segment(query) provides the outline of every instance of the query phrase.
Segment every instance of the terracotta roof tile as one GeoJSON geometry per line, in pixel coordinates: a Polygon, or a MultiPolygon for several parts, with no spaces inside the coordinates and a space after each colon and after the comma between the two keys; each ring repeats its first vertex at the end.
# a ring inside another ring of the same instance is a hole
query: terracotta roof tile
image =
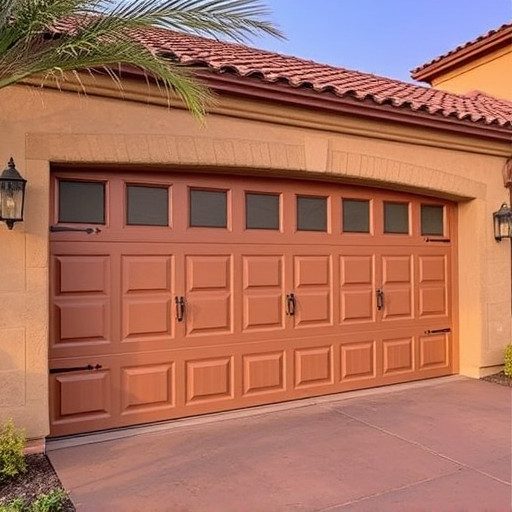
{"type": "Polygon", "coordinates": [[[488,31],[487,33],[476,38],[472,40],[460,45],[446,53],[439,56],[426,63],[419,66],[411,71],[411,75],[414,75],[428,67],[461,51],[469,48],[488,39],[492,36],[494,36],[506,31],[507,29],[512,28],[512,23],[508,23],[500,26],[499,28],[488,31]]]}
{"type": "Polygon", "coordinates": [[[469,96],[460,95],[361,72],[318,63],[313,61],[266,51],[235,43],[225,42],[159,28],[153,28],[138,31],[134,36],[153,51],[174,59],[181,64],[203,68],[219,73],[231,72],[243,77],[256,77],[267,83],[285,83],[294,88],[307,87],[319,93],[331,92],[340,97],[350,97],[359,100],[369,100],[378,105],[386,105],[411,111],[422,111],[433,115],[489,125],[498,125],[502,127],[512,127],[512,103],[479,93],[469,96]]]}

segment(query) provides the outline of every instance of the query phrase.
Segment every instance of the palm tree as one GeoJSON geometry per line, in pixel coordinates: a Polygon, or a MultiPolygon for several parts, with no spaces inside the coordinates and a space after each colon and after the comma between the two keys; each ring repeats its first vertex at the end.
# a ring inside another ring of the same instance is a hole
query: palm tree
{"type": "Polygon", "coordinates": [[[118,63],[133,66],[156,78],[165,88],[167,92],[174,91],[183,101],[189,110],[199,118],[203,117],[210,95],[208,90],[195,79],[189,70],[149,49],[137,36],[150,27],[161,27],[187,33],[226,38],[242,43],[254,35],[265,34],[280,38],[282,34],[267,18],[269,12],[259,0],[16,0],[0,0],[0,89],[35,76],[41,78],[41,83],[50,78],[59,81],[69,72],[73,72],[79,81],[77,70],[102,68],[119,84],[119,80],[112,70],[118,63]]]}

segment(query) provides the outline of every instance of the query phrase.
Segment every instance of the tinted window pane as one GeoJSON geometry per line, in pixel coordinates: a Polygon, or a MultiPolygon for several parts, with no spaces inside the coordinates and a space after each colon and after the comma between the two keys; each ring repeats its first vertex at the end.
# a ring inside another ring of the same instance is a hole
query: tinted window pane
{"type": "Polygon", "coordinates": [[[59,222],[76,223],[105,224],[105,184],[97,182],[59,181],[59,222]]]}
{"type": "Polygon", "coordinates": [[[322,231],[327,231],[327,199],[320,197],[297,197],[297,230],[322,231]]]}
{"type": "Polygon", "coordinates": [[[273,195],[246,193],[246,227],[249,229],[271,229],[275,230],[279,229],[279,196],[273,195]]]}
{"type": "Polygon", "coordinates": [[[409,227],[408,210],[409,212],[408,204],[392,203],[384,203],[384,233],[403,233],[407,234],[409,231],[409,227]]]}
{"type": "Polygon", "coordinates": [[[344,232],[352,232],[369,233],[369,201],[365,200],[353,200],[343,199],[343,215],[342,224],[344,232]]]}
{"type": "Polygon", "coordinates": [[[421,205],[421,231],[422,235],[444,235],[444,206],[421,205]]]}
{"type": "Polygon", "coordinates": [[[214,227],[227,228],[227,193],[222,191],[196,190],[190,190],[190,226],[195,227],[214,227]]]}
{"type": "Polygon", "coordinates": [[[127,224],[132,225],[143,225],[168,226],[168,189],[159,187],[133,186],[127,186],[127,224]]]}

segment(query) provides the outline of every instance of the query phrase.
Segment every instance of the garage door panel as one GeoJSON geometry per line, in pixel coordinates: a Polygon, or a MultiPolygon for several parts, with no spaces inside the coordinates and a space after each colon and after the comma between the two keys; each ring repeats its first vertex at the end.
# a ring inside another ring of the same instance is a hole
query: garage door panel
{"type": "Polygon", "coordinates": [[[158,337],[168,339],[173,335],[172,329],[171,302],[169,297],[155,298],[138,298],[124,299],[123,310],[123,341],[139,341],[149,337],[153,338],[158,337]]]}
{"type": "Polygon", "coordinates": [[[284,391],[285,387],[285,355],[284,351],[273,351],[271,352],[243,355],[243,396],[250,396],[268,394],[284,391]]]}
{"type": "Polygon", "coordinates": [[[396,320],[411,319],[413,318],[412,287],[408,285],[392,285],[384,288],[385,297],[384,302],[383,316],[382,314],[383,321],[396,320]]]}
{"type": "Polygon", "coordinates": [[[173,263],[173,257],[169,256],[160,256],[134,255],[126,256],[122,256],[122,287],[125,294],[145,292],[164,291],[172,293],[171,282],[173,263]]]}
{"type": "Polygon", "coordinates": [[[269,330],[276,329],[281,331],[284,327],[283,302],[284,301],[283,278],[284,265],[282,256],[268,255],[253,255],[249,256],[245,255],[242,257],[243,279],[243,331],[249,331],[261,329],[269,330]]]}
{"type": "Polygon", "coordinates": [[[233,332],[232,326],[231,303],[231,293],[209,293],[192,295],[187,297],[186,306],[186,314],[187,334],[192,336],[197,335],[230,334],[233,332]]]}
{"type": "Polygon", "coordinates": [[[333,383],[333,376],[334,372],[333,365],[333,345],[326,346],[296,349],[294,361],[295,388],[304,389],[333,383]]]}
{"type": "Polygon", "coordinates": [[[87,372],[89,371],[57,374],[52,377],[52,390],[56,399],[52,418],[55,423],[72,421],[79,422],[101,419],[106,419],[111,416],[111,377],[108,369],[99,371],[87,372]]]}
{"type": "Polygon", "coordinates": [[[56,296],[67,294],[97,294],[108,295],[110,290],[110,258],[105,255],[78,255],[74,256],[60,256],[54,257],[54,277],[56,280],[56,296]]]}
{"type": "Polygon", "coordinates": [[[372,379],[377,376],[377,363],[376,340],[363,340],[359,341],[347,342],[341,344],[340,350],[341,364],[341,382],[349,382],[372,379]]]}
{"type": "Polygon", "coordinates": [[[109,343],[109,338],[110,312],[109,303],[102,299],[85,301],[77,300],[55,303],[53,310],[54,318],[54,333],[53,344],[58,347],[60,345],[78,344],[83,345],[88,344],[109,343]]]}
{"type": "Polygon", "coordinates": [[[419,336],[419,361],[418,365],[420,370],[426,370],[449,367],[450,361],[450,347],[449,343],[450,333],[442,333],[434,335],[419,336]]]}
{"type": "Polygon", "coordinates": [[[332,325],[331,304],[331,295],[329,290],[320,290],[316,291],[309,289],[306,291],[302,290],[301,292],[296,294],[295,326],[299,328],[306,327],[310,328],[313,327],[327,326],[332,325]]]}
{"type": "Polygon", "coordinates": [[[187,292],[192,292],[208,290],[228,290],[231,285],[231,263],[232,257],[228,255],[190,255],[186,256],[187,292]]]}
{"type": "Polygon", "coordinates": [[[447,269],[447,257],[443,254],[438,255],[418,255],[419,279],[418,291],[419,295],[419,317],[435,317],[448,315],[448,292],[447,269]]]}
{"type": "Polygon", "coordinates": [[[134,414],[138,415],[175,407],[175,371],[173,362],[164,364],[154,364],[135,366],[121,367],[121,414],[134,414]]]}
{"type": "Polygon", "coordinates": [[[386,375],[411,372],[415,370],[414,337],[401,337],[397,338],[391,338],[383,339],[382,345],[383,353],[383,374],[386,375]]]}
{"type": "Polygon", "coordinates": [[[233,357],[226,356],[197,360],[188,360],[185,362],[186,374],[186,405],[199,403],[209,403],[234,399],[233,357]]]}

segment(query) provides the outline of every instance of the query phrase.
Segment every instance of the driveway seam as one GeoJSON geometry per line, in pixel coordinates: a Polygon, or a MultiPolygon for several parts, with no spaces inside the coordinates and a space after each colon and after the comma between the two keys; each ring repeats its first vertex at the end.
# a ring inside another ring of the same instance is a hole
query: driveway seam
{"type": "Polygon", "coordinates": [[[486,472],[438,452],[435,450],[418,442],[406,438],[400,435],[368,422],[344,412],[338,410],[333,407],[326,407],[337,414],[342,415],[376,430],[393,437],[402,441],[418,447],[436,456],[444,459],[466,469],[469,469],[510,487],[512,486],[511,482],[506,481],[486,472]]]}
{"type": "Polygon", "coordinates": [[[378,492],[342,503],[331,505],[327,507],[317,510],[316,512],[326,512],[344,507],[378,497],[387,495],[395,492],[400,491],[440,479],[445,478],[458,472],[462,468],[458,468],[453,471],[440,475],[410,483],[405,485],[390,489],[378,492]]]}

